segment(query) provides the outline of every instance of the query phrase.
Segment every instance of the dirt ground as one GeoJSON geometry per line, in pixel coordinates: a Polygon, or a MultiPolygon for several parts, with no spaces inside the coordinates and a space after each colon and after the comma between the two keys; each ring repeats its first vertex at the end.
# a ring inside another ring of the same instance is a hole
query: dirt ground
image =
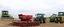
{"type": "MultiPolygon", "coordinates": [[[[63,24],[57,23],[59,24],[55,23],[50,23],[48,18],[46,21],[47,22],[39,25],[41,26],[30,26],[33,27],[64,27],[64,22],[63,24]]],[[[0,27],[20,27],[18,26],[12,26],[8,24],[11,23],[13,20],[8,21],[4,20],[0,20],[0,27]]]]}

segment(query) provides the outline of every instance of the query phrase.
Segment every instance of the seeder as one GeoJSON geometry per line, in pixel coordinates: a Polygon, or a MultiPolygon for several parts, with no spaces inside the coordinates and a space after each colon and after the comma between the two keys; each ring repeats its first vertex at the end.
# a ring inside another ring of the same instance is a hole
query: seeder
{"type": "Polygon", "coordinates": [[[31,18],[32,20],[32,15],[26,15],[20,14],[18,15],[20,20],[21,21],[13,22],[13,26],[14,25],[22,27],[34,26],[38,26],[39,24],[39,22],[38,21],[34,21],[32,22],[31,18]]]}

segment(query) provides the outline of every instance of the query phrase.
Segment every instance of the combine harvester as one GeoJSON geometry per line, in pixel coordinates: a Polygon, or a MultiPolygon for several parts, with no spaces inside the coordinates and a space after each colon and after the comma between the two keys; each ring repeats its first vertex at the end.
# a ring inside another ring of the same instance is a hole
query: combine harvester
{"type": "Polygon", "coordinates": [[[31,20],[33,16],[31,15],[29,15],[19,14],[19,19],[21,20],[17,22],[13,22],[13,26],[14,25],[22,27],[27,27],[32,26],[36,26],[40,25],[38,21],[33,21],[32,23],[32,20],[31,20]]]}
{"type": "Polygon", "coordinates": [[[50,17],[50,22],[52,22],[59,23],[57,22],[63,23],[64,21],[64,12],[58,12],[58,16],[57,14],[54,14],[54,15],[50,17]]]}

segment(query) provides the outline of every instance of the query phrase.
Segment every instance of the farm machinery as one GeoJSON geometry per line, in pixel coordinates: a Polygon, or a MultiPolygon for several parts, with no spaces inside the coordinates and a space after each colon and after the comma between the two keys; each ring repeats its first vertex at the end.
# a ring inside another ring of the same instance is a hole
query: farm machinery
{"type": "Polygon", "coordinates": [[[36,15],[36,19],[35,17],[34,21],[39,21],[39,23],[45,23],[46,18],[44,18],[44,14],[39,13],[37,14],[36,15]]]}
{"type": "Polygon", "coordinates": [[[50,18],[50,22],[52,22],[59,23],[57,22],[63,23],[64,21],[64,12],[58,12],[58,16],[57,14],[54,14],[54,16],[50,18]]]}
{"type": "Polygon", "coordinates": [[[35,26],[39,25],[39,22],[35,21],[33,21],[31,20],[33,16],[32,15],[28,15],[20,14],[18,15],[20,20],[21,21],[13,22],[13,25],[24,27],[31,26],[35,26]]]}
{"type": "Polygon", "coordinates": [[[58,16],[55,18],[55,22],[58,23],[58,21],[61,23],[63,23],[64,19],[64,12],[58,12],[58,16]]]}
{"type": "Polygon", "coordinates": [[[9,13],[7,10],[4,10],[2,11],[1,20],[6,20],[4,19],[9,20],[7,19],[11,20],[9,19],[14,19],[9,13]]]}
{"type": "Polygon", "coordinates": [[[50,18],[50,22],[54,22],[55,20],[56,14],[53,14],[50,18]]]}

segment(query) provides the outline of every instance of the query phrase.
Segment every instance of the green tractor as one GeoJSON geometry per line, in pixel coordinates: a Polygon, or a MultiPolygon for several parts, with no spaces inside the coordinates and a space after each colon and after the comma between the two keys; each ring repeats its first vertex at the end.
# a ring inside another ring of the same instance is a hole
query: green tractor
{"type": "Polygon", "coordinates": [[[36,20],[40,22],[41,23],[45,23],[45,19],[47,18],[44,18],[44,14],[38,13],[37,15],[36,13],[36,18],[33,20],[36,20]]]}
{"type": "Polygon", "coordinates": [[[4,19],[14,19],[9,13],[7,10],[4,10],[2,11],[1,20],[4,19]]]}
{"type": "Polygon", "coordinates": [[[56,14],[53,14],[50,18],[50,22],[54,22],[55,20],[56,14]]]}
{"type": "Polygon", "coordinates": [[[50,22],[52,22],[59,23],[57,22],[63,23],[64,21],[64,12],[58,12],[58,16],[57,14],[53,14],[50,18],[50,22]]]}
{"type": "Polygon", "coordinates": [[[2,13],[2,17],[9,17],[8,12],[7,10],[3,10],[2,13]]]}
{"type": "Polygon", "coordinates": [[[58,23],[58,22],[63,23],[64,21],[64,12],[58,12],[58,16],[55,18],[55,22],[58,23]]]}

